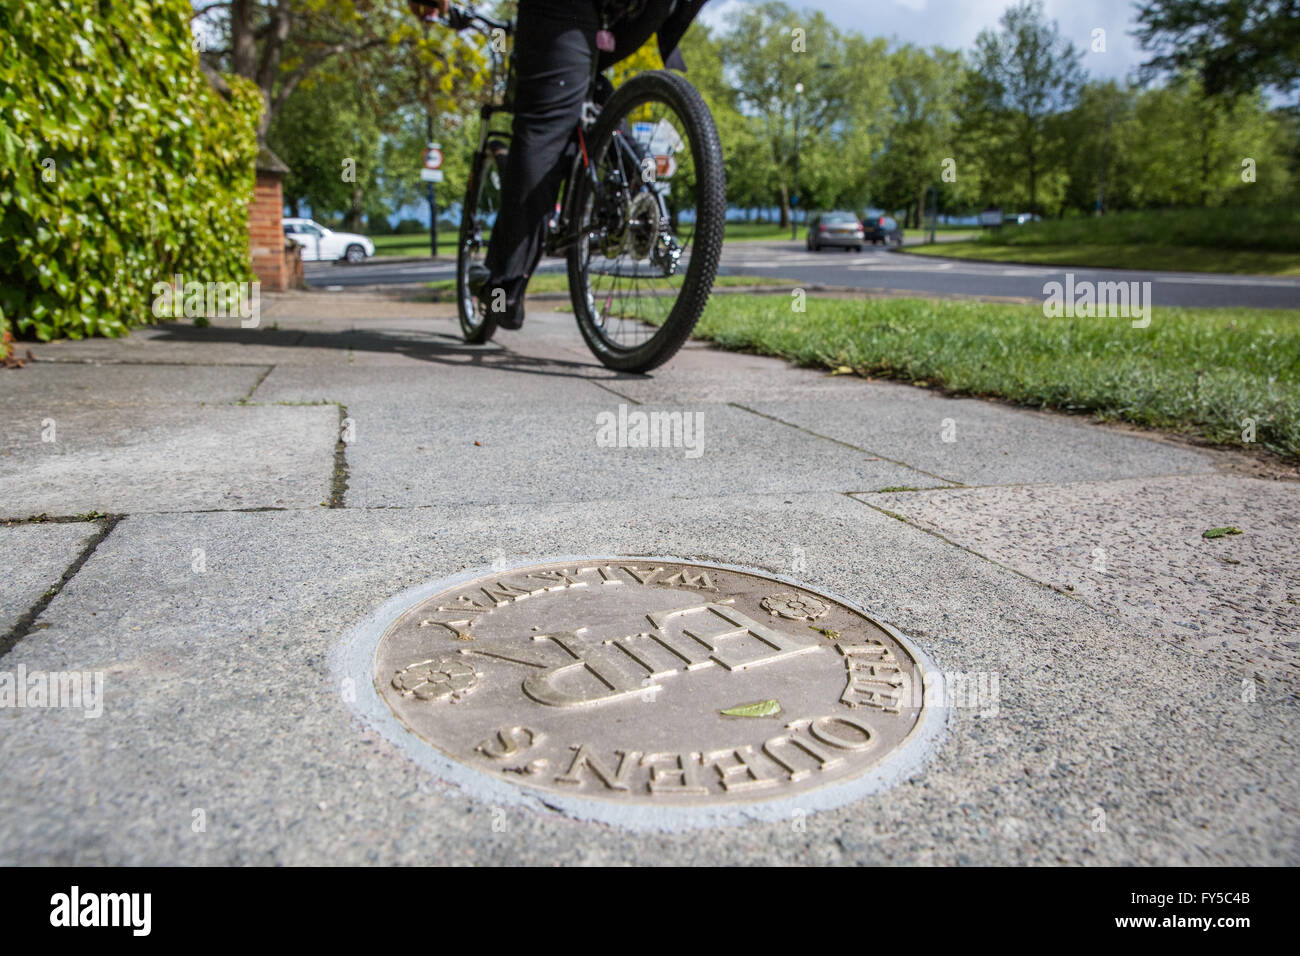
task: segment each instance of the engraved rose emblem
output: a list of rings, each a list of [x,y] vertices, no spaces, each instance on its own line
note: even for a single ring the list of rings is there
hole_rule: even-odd
[[[404,696],[409,696],[421,701],[434,701],[451,697],[458,700],[473,690],[479,682],[479,678],[473,666],[469,661],[457,656],[448,656],[414,663],[396,672],[392,680],[392,686]]]
[[[761,605],[769,614],[787,619],[809,621],[816,620],[827,613],[828,605],[814,598],[793,593],[781,593],[764,598]]]

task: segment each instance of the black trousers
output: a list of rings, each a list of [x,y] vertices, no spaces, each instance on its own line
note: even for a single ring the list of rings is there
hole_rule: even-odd
[[[596,56],[602,70],[635,52],[652,35],[674,6],[670,0],[648,0],[645,11],[634,22],[612,24],[618,45],[610,54],[597,51],[596,33],[602,26],[596,0],[520,0],[515,41],[516,92],[512,134],[502,187],[501,208],[491,236],[486,262],[490,275],[488,288],[504,288],[508,303],[518,301],[541,256],[546,227],[576,149],[574,131],[580,120]]]

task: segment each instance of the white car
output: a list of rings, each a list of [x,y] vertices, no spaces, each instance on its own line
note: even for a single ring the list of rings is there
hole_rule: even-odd
[[[333,261],[344,259],[350,263],[361,263],[374,254],[374,245],[367,237],[357,234],[333,231],[309,219],[297,218],[283,218],[282,223],[286,236],[302,246],[302,260],[307,261]]]

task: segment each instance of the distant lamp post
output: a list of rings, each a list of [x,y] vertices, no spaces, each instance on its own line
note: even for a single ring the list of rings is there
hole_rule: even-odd
[[[796,201],[802,202],[802,197],[799,184],[800,131],[800,119],[801,115],[800,98],[804,94],[805,88],[803,82],[797,82],[794,87],[794,141],[791,213],[791,239],[797,239],[797,226],[794,213],[794,206]],[[835,70],[835,64],[823,61],[817,64],[817,70]]]
[[[791,211],[791,240],[797,239],[797,225],[794,209],[795,203],[799,198],[799,159],[800,137],[800,108],[799,97],[804,93],[804,85],[799,81],[794,88],[795,97],[794,104],[794,140],[793,173]]]

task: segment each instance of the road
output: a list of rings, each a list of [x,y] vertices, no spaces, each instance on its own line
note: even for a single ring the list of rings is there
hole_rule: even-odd
[[[801,241],[730,242],[724,249],[721,273],[782,278],[806,285],[846,286],[865,290],[924,295],[1006,298],[1042,301],[1044,284],[1072,271],[1077,282],[1151,281],[1153,303],[1158,306],[1246,306],[1272,308],[1300,308],[1300,279],[1295,278],[1012,265],[920,256],[869,248],[860,253],[838,251],[808,252]],[[305,266],[307,282],[314,289],[343,290],[347,288],[410,284],[455,277],[455,265],[448,258],[434,262],[404,259],[377,259],[361,266],[312,262]],[[545,260],[539,271],[563,270],[562,260]]]

